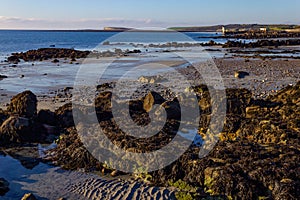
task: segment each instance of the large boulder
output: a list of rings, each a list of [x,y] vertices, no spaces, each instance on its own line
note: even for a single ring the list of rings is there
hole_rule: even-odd
[[[73,114],[72,109],[72,105],[73,104],[69,103],[62,106],[55,111],[56,118],[58,125],[62,128],[68,128],[74,126]]]
[[[32,130],[32,124],[30,120],[26,118],[14,116],[12,116],[5,121],[4,121],[0,128],[0,144],[6,145],[12,143],[18,143],[26,141],[30,141],[33,140],[34,136]]]
[[[30,91],[25,91],[15,96],[11,99],[11,103],[9,105],[7,109],[11,114],[16,114],[19,116],[23,117],[30,118],[34,117],[37,113],[37,98],[35,94],[34,94]]]
[[[37,121],[42,124],[46,124],[52,126],[56,126],[57,122],[56,123],[55,113],[49,110],[40,110],[38,113],[37,117]]]

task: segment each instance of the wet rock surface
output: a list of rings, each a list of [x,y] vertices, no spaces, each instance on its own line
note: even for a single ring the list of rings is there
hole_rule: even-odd
[[[294,86],[287,87],[274,96],[264,99],[253,99],[250,91],[245,89],[227,89],[227,114],[224,128],[220,136],[220,140],[207,157],[200,159],[198,154],[201,147],[193,145],[176,161],[163,169],[155,171],[150,173],[152,183],[167,187],[170,180],[174,182],[180,180],[199,189],[197,194],[193,193],[194,197],[200,194],[229,198],[248,199],[266,198],[271,199],[297,199],[300,193],[299,170],[299,124],[300,112],[299,108],[300,82]],[[90,169],[94,167],[99,170],[107,167],[93,158],[89,152],[83,147],[75,130],[71,128],[72,131],[68,131],[59,142],[58,148],[50,151],[49,158],[58,164],[72,169],[84,167]],[[153,138],[156,145],[151,146],[151,140],[147,142],[128,136],[116,128],[113,119],[100,118],[100,125],[105,129],[105,133],[115,145],[133,152],[143,152],[157,149],[157,140],[163,147],[173,136],[171,129],[167,128]],[[194,89],[197,94],[200,108],[203,114],[198,132],[204,139],[211,112],[208,90],[204,85]],[[149,110],[155,99],[152,94],[148,95],[134,107],[136,111],[148,113],[144,110]],[[103,101],[98,100],[99,109],[110,111],[109,93],[100,95]],[[169,121],[169,125],[173,128],[177,121]]]
[[[299,188],[299,150],[299,101],[300,83],[294,86],[288,87],[278,93],[278,95],[269,97],[267,101],[259,100],[255,101],[251,100],[245,110],[247,111],[244,116],[240,113],[239,118],[240,124],[233,121],[237,126],[236,128],[226,129],[226,124],[219,142],[208,156],[201,160],[196,157],[199,149],[193,148],[172,165],[164,169],[153,173],[153,176],[160,177],[157,183],[165,183],[166,180],[171,179],[176,180],[181,179],[190,184],[195,184],[201,187],[208,193],[214,195],[224,195],[231,198],[246,199],[256,199],[264,197],[271,199],[297,199],[300,193]],[[228,123],[233,119],[227,115]]]
[[[13,114],[17,114],[16,115],[28,118],[31,118],[37,114],[37,99],[35,94],[34,94],[30,91],[26,91],[17,95],[11,99],[11,102],[7,109],[7,110]]]
[[[296,199],[300,194],[299,164],[300,104],[300,81],[296,85],[287,87],[281,90],[277,94],[264,99],[254,99],[251,92],[246,89],[226,89],[227,113],[223,130],[220,134],[219,141],[207,157],[199,159],[199,153],[201,146],[192,144],[188,150],[176,161],[163,169],[148,173],[151,183],[162,186],[170,186],[170,182],[180,182],[197,189],[188,189],[187,193],[195,198],[209,196],[232,199],[257,199],[261,198],[276,199]],[[0,141],[1,146],[39,141],[45,141],[52,126],[56,128],[55,134],[60,133],[56,148],[48,151],[44,161],[61,166],[66,169],[84,169],[88,171],[100,171],[115,175],[115,171],[109,164],[99,162],[100,158],[95,158],[83,144],[82,137],[78,132],[87,133],[92,132],[96,126],[100,126],[105,134],[113,144],[127,151],[136,153],[149,152],[159,149],[169,143],[177,133],[180,122],[180,106],[175,98],[166,99],[153,92],[147,93],[141,98],[127,102],[126,109],[131,108],[129,113],[135,124],[146,125],[151,122],[149,116],[156,103],[166,111],[165,123],[162,130],[155,135],[145,139],[131,136],[122,131],[118,126],[112,115],[112,106],[116,105],[112,96],[111,92],[99,92],[96,97],[93,106],[87,106],[74,112],[70,103],[61,107],[54,112],[47,110],[36,111],[36,99],[33,93],[27,91],[13,98],[7,111],[1,110],[0,115],[2,122],[0,129]],[[212,113],[211,100],[208,88],[203,84],[192,89],[196,94],[201,115],[198,132],[205,140]],[[98,124],[78,125],[76,130],[74,126],[73,114],[80,116],[86,116],[92,111],[96,112]],[[37,161],[25,159],[24,164],[29,168],[35,165]],[[110,87],[99,86],[99,88],[112,88]],[[159,108],[155,113],[160,114]]]
[[[290,39],[286,40],[259,40],[255,42],[245,43],[241,41],[234,41],[228,40],[223,46],[223,48],[235,47],[246,48],[256,48],[261,47],[274,46],[276,47],[281,46],[298,45],[300,44],[300,40],[298,39]]]
[[[56,48],[40,48],[42,49],[34,50],[30,50],[26,52],[17,53],[13,53],[12,56],[8,57],[8,62],[15,63],[17,63],[21,61],[19,60],[30,61],[41,61],[46,60],[53,59],[59,62],[58,58],[69,58],[73,59],[77,58],[86,58],[90,52],[88,51],[80,51],[72,49]]]
[[[0,145],[5,146],[15,145],[19,144],[35,142],[41,142],[52,143],[51,138],[55,137],[59,129],[58,125],[61,119],[59,114],[59,112],[57,116],[55,113],[48,110],[41,110],[37,113],[37,96],[30,91],[25,91],[15,96],[11,99],[11,103],[8,105],[7,110],[0,110]]]

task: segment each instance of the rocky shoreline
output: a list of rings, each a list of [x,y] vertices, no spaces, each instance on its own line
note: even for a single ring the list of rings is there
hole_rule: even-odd
[[[71,103],[73,87],[61,88],[51,95],[42,97],[35,94],[30,91],[25,91],[11,98],[6,106],[0,109],[0,154],[9,155],[19,160],[24,167],[32,169],[41,162],[74,172],[78,170],[102,174],[113,178],[113,182],[107,182],[94,177],[84,179],[75,187],[68,185],[66,191],[79,194],[86,198],[97,198],[97,194],[106,199],[110,195],[117,196],[128,195],[128,198],[138,196],[145,199],[154,194],[156,199],[205,199],[209,198],[228,199],[297,199],[300,195],[299,158],[300,148],[299,144],[300,128],[300,84],[299,80],[300,64],[298,59],[281,60],[220,58],[213,61],[223,77],[226,90],[227,111],[223,129],[218,136],[220,140],[206,157],[199,159],[200,144],[193,143],[185,153],[176,161],[162,169],[151,172],[139,171],[132,173],[124,173],[111,167],[108,163],[104,163],[95,158],[84,145],[78,132],[93,130],[96,125],[103,127],[105,134],[115,145],[129,152],[150,152],[166,145],[173,139],[179,124],[184,122],[180,122],[180,107],[176,95],[167,90],[160,91],[168,98],[163,98],[155,92],[146,92],[138,94],[133,101],[123,101],[118,103],[129,103],[131,117],[136,124],[144,126],[151,122],[149,112],[153,109],[153,104],[159,104],[166,112],[167,117],[163,129],[156,135],[147,139],[138,139],[123,132],[114,119],[112,112],[114,100],[111,91],[116,86],[114,82],[98,85],[94,102],[88,102],[94,106],[81,107],[75,114]],[[197,133],[203,139],[207,138],[207,132],[213,111],[207,85],[200,85],[201,75],[190,66],[176,69],[196,86],[193,89],[197,97],[197,103],[201,113]],[[46,60],[76,59],[85,58],[91,52],[86,52],[64,49],[42,49],[13,55],[7,59],[12,63],[19,63],[20,59],[25,61]],[[92,124],[88,127],[75,127],[73,115],[84,116],[92,110],[95,110],[99,124]],[[166,77],[176,78],[176,74],[169,72],[155,76],[147,77],[140,77],[139,81],[147,85],[154,85],[164,81]],[[50,144],[56,142],[55,148],[43,151],[43,156],[38,156],[37,144]],[[9,191],[10,183],[0,177],[0,196],[5,194]],[[21,154],[21,149],[28,146],[35,155],[27,154]],[[124,55],[123,52],[116,52],[107,56]],[[243,53],[241,49],[230,49],[235,53]],[[126,175],[125,183],[116,179]],[[113,193],[110,188],[117,188],[121,192]],[[163,113],[158,109],[154,114],[159,116]],[[40,105],[47,102],[46,106]]]
[[[227,89],[227,113],[224,128],[220,136],[220,140],[210,154],[202,159],[198,158],[199,147],[194,145],[175,162],[164,169],[144,174],[136,174],[140,178],[144,179],[155,185],[167,187],[177,187],[176,198],[182,196],[196,198],[203,198],[211,196],[222,198],[241,198],[296,199],[299,194],[300,185],[299,180],[299,128],[300,109],[299,111],[300,81],[294,86],[290,86],[279,91],[276,95],[263,99],[253,99],[250,91],[243,89]],[[103,173],[110,173],[114,176],[121,173],[98,161],[85,149],[78,136],[73,123],[72,106],[67,104],[54,112],[41,110],[37,113],[37,103],[36,96],[28,90],[12,98],[7,110],[1,111],[1,118],[2,124],[0,129],[1,147],[18,146],[26,143],[43,142],[50,142],[49,138],[59,138],[56,148],[48,152],[44,160],[71,170],[83,168],[88,171],[99,171]],[[118,129],[108,128],[106,131],[110,138],[123,148],[136,152],[153,149],[150,141],[139,141],[122,134]],[[205,114],[201,115],[198,132],[204,139],[207,128],[207,123],[211,114],[210,108],[208,91],[205,86],[199,86],[194,89],[198,97],[200,110]],[[96,108],[99,122],[105,127],[115,127],[111,113],[111,96],[101,92],[96,101]],[[133,103],[139,120],[145,119],[145,106],[136,107],[143,104],[147,101],[143,98]],[[166,129],[163,133],[157,135],[154,142],[161,141],[163,145],[168,138],[172,136],[170,129]],[[175,108],[172,107],[168,116],[170,125],[174,125],[178,119],[173,113]],[[163,103],[159,97],[152,96],[153,100]],[[138,142],[142,149],[134,147]],[[117,143],[125,139],[126,143]],[[7,185],[4,180],[3,184]]]

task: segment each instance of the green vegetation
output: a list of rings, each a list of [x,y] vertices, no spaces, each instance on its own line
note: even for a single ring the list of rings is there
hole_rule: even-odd
[[[168,185],[177,188],[178,190],[175,195],[178,200],[191,200],[196,198],[197,194],[197,188],[192,186],[185,182],[180,179],[179,180],[175,182],[171,181],[168,181]]]
[[[143,180],[143,182],[150,183],[152,179],[152,177],[148,172],[148,170],[143,167],[138,166],[140,167],[135,166],[134,173],[135,177],[139,179]]]

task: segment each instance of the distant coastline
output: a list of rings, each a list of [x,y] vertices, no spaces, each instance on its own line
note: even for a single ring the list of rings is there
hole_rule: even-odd
[[[105,27],[102,29],[46,29],[0,29],[0,30],[13,31],[30,31],[35,32],[33,31],[46,32],[122,32],[126,31],[139,32],[163,32],[167,31],[188,32],[222,32],[223,27],[224,29],[230,30],[234,32],[240,30],[254,30],[267,29],[272,31],[276,31],[281,32],[279,31],[296,32],[300,32],[300,25],[292,24],[229,24],[225,25],[221,25],[201,26],[179,27],[171,27],[167,28],[164,30],[144,30],[125,27]]]

